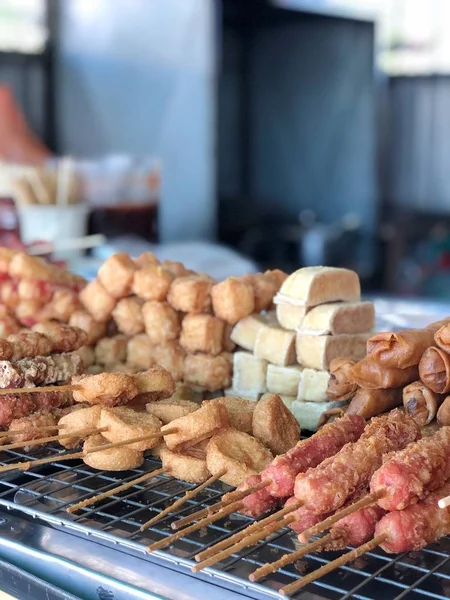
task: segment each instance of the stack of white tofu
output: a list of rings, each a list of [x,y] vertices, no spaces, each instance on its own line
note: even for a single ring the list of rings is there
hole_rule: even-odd
[[[343,404],[328,400],[326,392],[330,376],[329,367],[331,360],[340,356],[359,361],[366,353],[366,342],[374,325],[374,308],[372,302],[362,302],[360,298],[360,282],[357,274],[351,270],[327,267],[306,267],[295,272],[285,281],[275,299],[276,310],[260,315],[252,315],[238,322],[232,331],[231,338],[242,350],[234,353],[232,389],[227,390],[227,394],[245,397],[256,401],[265,393],[278,393],[305,429],[316,430],[323,414]]]

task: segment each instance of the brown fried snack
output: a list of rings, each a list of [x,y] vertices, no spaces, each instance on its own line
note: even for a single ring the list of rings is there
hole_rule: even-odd
[[[224,351],[228,352],[232,352],[236,349],[236,344],[232,341],[231,336],[232,331],[234,326],[231,325],[227,323],[224,323],[224,328],[223,332],[222,345]]]
[[[54,319],[59,321],[68,322],[73,312],[82,308],[78,293],[72,290],[66,289],[57,289],[53,294],[51,299],[43,308],[39,317],[41,319]]]
[[[143,452],[131,449],[129,446],[121,446],[123,447],[112,448],[105,450],[101,450],[86,455],[83,459],[86,464],[91,467],[98,470],[119,471],[124,471],[136,468],[142,465],[144,460],[143,456]],[[101,435],[95,435],[88,438],[83,445],[83,451],[88,452],[95,448],[108,444],[108,440]]]
[[[293,448],[300,438],[300,428],[297,421],[278,395],[272,394],[256,403],[253,415],[253,435],[270,448],[274,455],[282,454]]]
[[[232,486],[237,487],[250,476],[260,473],[264,468],[273,458],[272,453],[263,444],[253,437],[243,432],[229,428],[212,437],[207,447],[206,461],[208,469],[213,475],[226,468],[226,473],[221,478],[222,481]]]
[[[97,405],[77,410],[73,410],[64,416],[61,417],[58,422],[59,434],[69,434],[86,430],[86,431],[96,429],[99,425],[100,416],[102,409],[101,405]],[[61,438],[58,443],[67,448],[73,448],[79,445],[83,439],[83,437],[69,435],[68,437]]]
[[[189,314],[184,317],[181,325],[180,344],[186,352],[191,353],[202,352],[206,354],[215,355],[220,354],[223,348],[222,345],[224,326],[224,322],[218,318],[211,315],[203,314]]]
[[[90,346],[83,346],[76,351],[81,358],[85,368],[89,367],[95,364],[95,353],[94,349]]]
[[[145,406],[147,412],[155,416],[164,424],[170,423],[172,421],[195,411],[199,408],[198,404],[190,400],[176,399],[168,398],[160,401],[147,403]]]
[[[177,277],[172,283],[167,299],[170,305],[175,309],[182,312],[198,314],[201,313],[209,313],[211,310],[211,291],[214,280],[200,275]]]
[[[180,262],[172,261],[166,259],[161,262],[161,266],[175,277],[182,277],[189,274],[191,272]]]
[[[267,277],[271,278],[276,283],[278,290],[284,282],[288,277],[288,274],[278,269],[274,269],[276,270],[268,270],[263,274]]]
[[[153,355],[154,346],[146,334],[139,334],[129,339],[127,346],[127,363],[139,369],[147,369],[154,364],[155,361]]]
[[[161,345],[153,346],[151,351],[154,362],[169,371],[175,381],[181,381],[183,378],[184,368],[185,352],[181,346],[175,341],[169,341]]]
[[[0,337],[0,360],[11,360],[15,361],[27,357],[42,356],[49,355],[52,351],[52,344],[50,339],[41,333],[31,332],[23,332],[11,335],[6,339]]]
[[[95,347],[96,364],[107,365],[112,365],[126,361],[128,340],[124,335],[118,335],[110,338],[102,338]]]
[[[96,321],[89,313],[84,310],[77,310],[69,317],[69,325],[73,327],[77,327],[86,332],[87,336],[86,344],[91,345],[95,344],[100,339],[105,336],[107,327],[106,323]]]
[[[136,373],[133,378],[139,389],[139,394],[133,400],[134,405],[145,404],[151,401],[156,401],[168,398],[175,392],[175,384],[171,375],[167,370],[160,366],[154,365],[144,372]]]
[[[154,434],[160,431],[162,423],[157,417],[147,412],[138,412],[122,405],[108,409],[102,409],[100,416],[99,428],[107,427],[107,429],[102,435],[111,442],[122,442],[137,437]],[[152,448],[159,444],[162,439],[157,437],[130,444],[126,447],[136,450],[144,451]]]
[[[9,426],[9,430],[19,432],[11,436],[11,442],[27,442],[31,440],[44,437],[43,436],[41,428],[43,427],[56,426],[56,419],[54,415],[50,413],[46,413],[42,414],[34,414],[31,419],[29,416],[13,419]],[[54,435],[50,432],[47,432],[49,436]],[[28,448],[32,447],[32,443],[26,447]]]
[[[70,352],[78,349],[87,343],[88,336],[85,331],[81,328],[51,321],[44,321],[33,326],[33,331],[43,334],[48,338],[49,338],[52,344],[52,352]]]
[[[143,300],[135,297],[128,297],[119,301],[112,312],[112,316],[120,332],[126,335],[131,336],[136,335],[144,331],[144,322],[142,312]]]
[[[149,301],[143,305],[142,311],[144,322],[145,330],[150,340],[155,344],[161,344],[178,338],[181,327],[179,314],[169,305],[163,302]]]
[[[84,307],[93,317],[96,321],[105,322],[109,319],[116,304],[116,299],[111,296],[103,286],[99,280],[95,280],[91,282],[80,292],[79,297]]]
[[[272,278],[261,273],[256,274],[249,274],[243,277],[243,281],[250,283],[253,289],[254,295],[254,312],[258,313],[269,308],[272,304],[273,299],[278,290],[277,282]]]
[[[216,356],[204,354],[188,354],[185,359],[184,366],[184,378],[186,383],[212,392],[228,388],[231,386],[232,364],[229,353],[223,353]]]
[[[175,453],[166,447],[160,449],[159,453],[162,462],[162,466],[168,474],[177,479],[193,483],[201,483],[206,480],[210,476],[205,459],[200,458],[190,455],[188,450],[184,453]]]
[[[117,299],[122,298],[130,293],[134,275],[136,269],[136,265],[126,253],[117,253],[112,255],[103,263],[98,272],[98,278],[106,290],[112,297]]]
[[[134,276],[134,280],[132,286],[132,291],[140,298],[147,301],[164,301],[166,298],[173,280],[175,277],[161,266],[152,266],[150,265],[136,271]]]
[[[252,434],[253,428],[253,414],[256,403],[240,397],[234,396],[227,396],[225,397],[221,397],[210,400],[205,400],[205,402],[216,402],[222,404],[227,409],[230,427],[233,429],[247,433]]]
[[[155,266],[159,265],[159,261],[155,255],[151,252],[145,252],[140,255],[134,259],[135,265],[139,268],[144,268],[148,266]]]
[[[103,373],[96,375],[72,377],[72,383],[78,388],[73,390],[73,397],[75,402],[88,402],[91,404],[100,404],[104,406],[115,406],[125,404],[140,394],[141,387],[139,382],[136,377],[121,373]]]
[[[253,288],[251,284],[238,278],[230,277],[229,278],[213,286],[211,290],[213,310],[216,316],[232,325],[236,324],[240,319],[244,318],[254,312],[255,308],[255,301]]]

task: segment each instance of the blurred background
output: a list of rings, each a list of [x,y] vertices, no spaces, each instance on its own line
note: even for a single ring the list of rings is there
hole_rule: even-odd
[[[399,296],[450,297],[450,1],[439,0],[0,0],[0,213],[1,243],[26,245],[35,253],[62,248],[68,240],[89,239],[78,244],[77,260],[83,267],[115,250],[139,251],[150,244],[165,256],[191,263],[210,261],[221,275],[274,266],[289,271],[310,263],[344,266],[358,270],[366,290]],[[87,259],[80,251],[92,245]]]

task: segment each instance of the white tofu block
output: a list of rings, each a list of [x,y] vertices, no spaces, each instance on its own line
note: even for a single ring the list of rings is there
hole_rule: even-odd
[[[345,407],[349,402],[332,401],[328,402],[302,402],[297,400],[292,403],[291,411],[297,420],[302,430],[317,431],[319,423],[322,424],[321,421],[324,413],[335,408]]]
[[[233,389],[254,394],[266,392],[267,361],[259,358],[250,353],[240,351],[233,354],[233,380],[232,385]]]
[[[231,340],[240,347],[251,352],[253,352],[257,335],[260,329],[265,325],[269,323],[276,323],[276,317],[274,312],[270,312],[263,315],[255,314],[247,317],[239,321],[234,327],[230,335]]]
[[[233,388],[229,388],[224,391],[224,396],[229,397],[238,397],[255,402],[259,400],[261,395],[260,393],[247,391],[237,390]]]
[[[267,370],[266,386],[268,391],[276,394],[292,396],[296,397],[302,375],[302,368],[296,365],[287,367],[271,364],[269,364]]]
[[[296,401],[296,397],[294,396],[284,395],[278,394],[281,399],[287,408],[292,412],[292,406],[295,401]],[[261,400],[265,399],[268,396],[273,395],[270,393],[266,393],[261,396]]]
[[[297,398],[302,401],[321,402],[329,400],[327,396],[327,388],[330,375],[329,371],[319,371],[308,368],[303,369],[302,377],[299,383]]]
[[[334,358],[343,357],[357,361],[362,359],[366,354],[366,343],[372,333],[356,334],[343,334],[334,336],[320,335],[313,335],[297,333],[296,342],[296,353],[297,361],[305,367],[320,370],[329,370],[329,364]]]
[[[332,334],[332,335],[361,333],[370,331],[374,327],[375,313],[373,302],[335,302],[314,307],[310,310],[305,315],[298,329],[300,333],[316,335],[323,335]]]
[[[259,330],[255,344],[254,353],[257,358],[264,359],[273,364],[284,366],[290,365],[296,362],[295,347],[295,334],[279,327],[271,326],[266,325]]]
[[[297,331],[301,326],[304,317],[306,313],[306,309],[304,306],[300,306],[292,304],[284,303],[276,304],[276,314],[278,322],[283,328],[289,330],[293,331]]]

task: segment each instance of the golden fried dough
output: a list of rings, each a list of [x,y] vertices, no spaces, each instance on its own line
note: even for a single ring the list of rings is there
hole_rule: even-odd
[[[192,385],[212,392],[228,388],[231,384],[232,365],[229,353],[222,353],[216,356],[204,354],[188,354],[185,359],[184,366],[184,378],[187,383]]]
[[[172,397],[161,401],[147,403],[145,406],[148,413],[156,416],[164,425],[172,421],[195,411],[200,407],[197,403],[188,400],[178,399],[172,400]]]
[[[129,339],[127,346],[127,363],[140,369],[147,369],[154,364],[153,352],[154,346],[146,334],[139,334]]]
[[[132,365],[131,365],[124,363],[117,363],[106,366],[104,368],[106,372],[115,373],[123,373],[131,375],[135,374],[141,370],[137,368]]]
[[[293,447],[300,439],[300,428],[297,421],[278,395],[272,394],[257,402],[253,414],[253,435],[266,445],[276,455],[285,453]]]
[[[144,331],[144,322],[142,312],[143,300],[136,297],[128,297],[120,300],[112,312],[112,316],[120,332],[128,336],[136,335]]]
[[[236,349],[236,345],[231,338],[231,334],[233,330],[233,326],[227,323],[224,323],[224,328],[223,332],[222,345],[224,351],[228,352],[232,352]]]
[[[121,406],[101,410],[99,425],[100,428],[107,427],[108,429],[101,434],[111,442],[119,442],[128,440],[132,438],[153,434],[159,432],[162,424],[160,420],[155,416],[146,412],[138,412],[127,407]],[[154,447],[160,443],[161,439],[156,437],[151,439],[133,443],[126,446],[135,450],[145,451]]]
[[[77,351],[77,352],[81,358],[85,367],[86,368],[95,364],[95,353],[94,349],[90,346],[81,346]]]
[[[161,431],[164,436],[164,441],[170,450],[181,452],[184,451],[191,446],[195,446],[204,440],[219,432],[223,428],[228,427],[229,422],[227,410],[220,404],[208,403],[203,405],[196,411],[174,420],[167,425],[163,426]],[[177,432],[164,435],[165,430],[176,428]]]
[[[166,259],[161,262],[161,266],[175,277],[182,277],[190,273],[182,263]]]
[[[136,397],[140,392],[140,387],[135,377],[122,373],[102,373],[97,375],[74,377],[72,379],[72,383],[81,389],[73,389],[73,397],[75,402],[88,402],[92,404],[101,404],[104,406],[113,406],[125,404],[130,400]]]
[[[160,449],[160,456],[162,463],[162,465],[166,472],[175,478],[192,483],[201,483],[210,477],[210,474],[207,468],[206,460],[185,454],[173,452],[167,448]]]
[[[274,269],[276,270],[268,270],[263,274],[267,277],[271,278],[276,283],[278,290],[284,282],[288,277],[288,274],[287,274],[282,271],[278,269]]]
[[[126,361],[127,346],[128,340],[124,335],[120,334],[113,337],[106,337],[99,340],[95,347],[96,364],[107,365],[111,365]]]
[[[226,397],[221,397],[211,400],[207,400],[204,402],[214,402],[222,404],[226,409],[228,413],[230,427],[239,431],[251,434],[253,429],[252,422],[255,405],[255,402],[236,396],[228,396]]]
[[[220,319],[211,315],[203,314],[187,314],[182,322],[180,340],[180,345],[189,353],[202,352],[206,354],[215,355],[220,354],[222,347],[224,324]]]
[[[155,344],[162,344],[168,341],[177,339],[179,335],[181,327],[179,314],[168,304],[164,302],[148,301],[143,306],[142,311],[144,322],[145,330],[151,342]]]
[[[175,381],[181,381],[183,378],[184,366],[185,352],[177,341],[170,341],[153,346],[151,351],[154,363],[166,369],[172,376]]]
[[[162,367],[158,366],[154,366],[145,371],[134,374],[134,380],[138,387],[140,393],[133,400],[134,403],[139,404],[144,404],[150,401],[155,401],[170,398],[175,390],[175,383],[170,373]]]
[[[135,271],[134,280],[132,286],[132,291],[140,298],[147,301],[164,301],[166,298],[170,287],[174,278],[174,276],[160,266],[154,266],[150,265]]]
[[[159,265],[159,261],[155,255],[153,253],[149,252],[144,252],[136,258],[135,257],[134,262],[138,268],[141,268],[149,266],[155,266]]]
[[[111,296],[115,298],[121,298],[128,295],[131,290],[131,286],[136,269],[136,265],[126,253],[117,253],[110,256],[101,266],[98,272],[98,278],[104,287]]]
[[[171,285],[167,300],[172,307],[177,310],[188,313],[207,313],[211,311],[211,289],[213,284],[213,280],[197,275],[179,277],[174,280]]]
[[[77,327],[83,330],[87,333],[87,339],[86,343],[89,345],[95,344],[100,339],[106,335],[106,324],[103,322],[99,322],[94,319],[91,314],[83,310],[78,310],[73,312],[69,320],[69,325],[72,326]]]
[[[109,319],[116,304],[116,299],[112,297],[98,280],[93,280],[80,292],[79,297],[83,305],[96,321],[105,322]]]
[[[213,286],[211,291],[213,308],[215,315],[228,323],[232,325],[236,324],[239,320],[253,313],[255,308],[255,301],[253,288],[251,284],[238,278],[230,277],[229,278]]]
[[[121,446],[123,447],[112,448],[105,450],[100,450],[86,455],[83,459],[86,464],[91,467],[98,470],[119,471],[124,471],[142,466],[144,460],[143,456],[143,452],[131,449],[129,446]],[[101,435],[95,435],[88,438],[83,445],[83,451],[87,452],[94,448],[109,444],[108,440]]]
[[[95,405],[87,408],[83,408],[79,410],[74,410],[62,417],[58,422],[58,429],[60,434],[63,434],[94,429],[99,426],[99,421],[102,408],[100,405]],[[59,443],[66,448],[73,448],[80,444],[83,438],[70,436],[59,440]]]
[[[253,289],[254,295],[254,312],[258,313],[269,308],[271,305],[274,297],[278,290],[277,284],[275,280],[261,273],[249,274],[243,277],[243,281],[250,283]]]
[[[243,432],[230,428],[212,437],[207,447],[206,461],[208,469],[213,475],[224,469],[227,470],[225,475],[220,478],[220,480],[232,486],[237,487],[249,476],[260,473],[267,464],[271,461],[273,457],[271,453],[263,444],[253,437]]]

